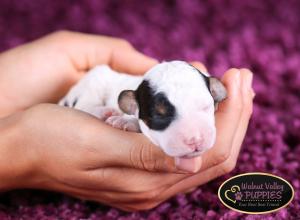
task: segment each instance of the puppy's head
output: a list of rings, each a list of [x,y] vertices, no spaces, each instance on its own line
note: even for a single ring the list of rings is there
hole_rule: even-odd
[[[157,65],[151,69],[146,73],[142,82],[135,91],[131,90],[124,90],[119,96],[119,108],[127,114],[136,115],[139,119],[139,123],[142,133],[148,137],[153,143],[161,147],[168,155],[176,157],[189,157],[196,156],[208,149],[212,147],[215,141],[216,133],[214,117],[215,105],[219,102],[226,98],[226,89],[218,79],[211,77],[205,75],[195,68],[187,63],[182,61],[174,61],[170,62],[165,62]]]

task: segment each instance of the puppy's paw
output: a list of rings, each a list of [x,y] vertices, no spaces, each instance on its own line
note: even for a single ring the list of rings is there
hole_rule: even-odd
[[[121,114],[117,109],[109,107],[100,107],[94,111],[94,115],[100,119],[100,120],[105,121],[109,118],[113,116],[120,116],[121,118]]]
[[[107,119],[105,122],[113,127],[123,130],[127,131],[136,132],[140,132],[140,128],[137,119],[133,117],[125,115],[121,115],[123,116],[112,116],[108,118]]]

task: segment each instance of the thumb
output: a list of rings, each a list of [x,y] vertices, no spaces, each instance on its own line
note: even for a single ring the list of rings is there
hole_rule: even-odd
[[[131,47],[126,47],[122,49],[123,50],[113,48],[115,49],[112,50],[112,55],[110,59],[110,65],[114,70],[127,73],[130,74],[136,75],[140,75],[145,73],[152,67],[158,63],[158,61],[148,56],[147,56]]]
[[[147,140],[143,136],[143,140],[141,140],[129,149],[129,154],[127,157],[127,164],[123,164],[135,168],[142,169],[150,171],[161,171],[179,173],[196,173],[199,169],[201,164],[200,157],[190,158],[177,158],[171,157],[165,154],[158,146],[154,145]]]
[[[158,171],[173,172],[177,172],[180,170],[177,170],[174,158],[171,157],[165,154],[159,147],[154,145],[147,140],[143,138],[139,138],[135,141],[137,142],[130,146],[129,146],[127,155],[125,155],[124,166],[128,166],[134,168],[143,169],[149,171]]]
[[[191,158],[190,162],[184,161],[176,159],[167,155],[157,146],[151,143],[143,134],[123,131],[121,130],[115,129],[107,125],[106,128],[100,130],[102,134],[98,133],[100,140],[96,141],[99,143],[100,141],[102,147],[98,148],[97,151],[100,151],[96,154],[98,158],[92,161],[97,161],[98,167],[125,167],[132,168],[141,169],[153,172],[164,172],[183,173],[187,173],[194,172],[197,168],[195,170],[196,163],[195,164]]]

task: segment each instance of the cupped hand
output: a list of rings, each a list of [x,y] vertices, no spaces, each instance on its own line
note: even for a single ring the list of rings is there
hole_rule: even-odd
[[[144,201],[156,193],[164,191],[176,182],[185,177],[179,174],[187,172],[178,169],[174,163],[174,159],[168,156],[141,134],[132,133],[112,128],[89,114],[76,110],[51,104],[39,104],[22,112],[13,114],[1,120],[0,129],[2,136],[0,143],[1,160],[0,165],[0,191],[18,188],[34,188],[52,190],[69,194],[73,196],[89,200],[93,200],[114,206],[121,202],[126,203]],[[178,174],[167,176],[167,172]]]
[[[141,134],[129,133],[112,128],[89,115],[75,110],[49,104],[33,106],[42,102],[56,102],[89,69],[98,64],[108,64],[115,70],[132,74],[142,74],[158,62],[136,51],[127,41],[114,38],[61,31],[0,54],[0,86],[2,94],[0,98],[1,135],[0,146],[14,146],[9,148],[0,147],[1,163],[0,175],[8,180],[0,182],[0,190],[24,187],[47,189],[63,192],[76,197],[97,201],[128,210],[149,209],[176,194],[205,183],[234,169],[241,145],[243,141],[252,110],[253,92],[251,86],[252,73],[245,69],[232,69],[226,72],[222,80],[227,88],[228,92],[228,98],[220,104],[216,113],[217,141],[213,148],[200,157],[187,161],[176,168],[173,158],[169,158]],[[187,174],[178,168],[198,169],[201,164],[201,171],[196,174]],[[204,66],[199,63],[192,63],[202,71],[206,71]]]
[[[108,64],[115,70],[132,74],[143,74],[151,67],[157,63],[157,61],[140,53],[136,50],[126,40],[110,37],[65,31],[59,31],[34,41],[9,50],[0,54],[0,86],[1,90],[0,103],[0,117],[25,109],[35,104],[46,102],[56,103],[68,90],[74,83],[80,79],[85,72],[96,65],[104,64]]]
[[[191,160],[188,165],[175,164],[174,159],[166,156],[158,147],[153,145],[141,134],[129,133],[111,128],[93,117],[78,111],[54,105],[35,105],[42,102],[55,102],[89,69],[99,64],[107,64],[116,70],[132,74],[142,74],[158,62],[138,52],[126,41],[114,38],[76,33],[62,31],[52,34],[40,39],[5,52],[0,55],[0,65],[2,70],[0,76],[0,86],[2,93],[0,100],[0,128],[1,132],[0,149],[1,156],[0,171],[1,180],[0,191],[18,188],[39,188],[60,191],[78,197],[110,204],[116,206],[116,200],[124,202],[145,200],[158,192],[165,190],[173,183],[184,177],[179,175],[165,176],[166,172],[181,173],[185,170],[195,171],[197,160]]]
[[[80,198],[99,202],[117,207],[124,210],[142,210],[152,208],[176,194],[205,183],[234,169],[238,154],[245,134],[252,110],[253,92],[251,88],[251,73],[247,70],[242,70],[231,69],[225,73],[223,80],[228,90],[228,98],[220,105],[217,113],[223,116],[216,118],[218,133],[217,141],[213,148],[201,157],[202,165],[201,171],[195,174],[185,173],[176,167],[173,159],[165,155],[158,147],[153,145],[141,134],[126,132],[112,128],[92,116],[76,110],[50,104],[37,105],[23,112],[14,114],[3,119],[0,127],[2,134],[8,137],[1,140],[9,140],[5,143],[0,141],[1,146],[9,146],[9,150],[0,152],[6,159],[0,163],[8,166],[5,173],[0,174],[6,177],[6,188],[0,185],[2,190],[13,188],[37,188],[58,191]],[[210,154],[216,162],[205,159]],[[218,156],[219,152],[227,152],[225,156]],[[235,120],[236,126],[229,125]]]

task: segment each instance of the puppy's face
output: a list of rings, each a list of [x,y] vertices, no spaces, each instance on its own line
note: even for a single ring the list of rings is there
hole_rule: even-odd
[[[226,97],[226,90],[220,81],[215,78],[207,77],[192,66],[183,61],[174,61],[158,64],[146,73],[142,82],[135,91],[127,90],[122,92],[119,97],[119,106],[126,114],[134,114],[138,117],[141,130],[153,143],[161,147],[168,155],[176,157],[191,157],[196,156],[208,149],[212,147],[215,141],[216,134],[214,116],[215,104]]]

